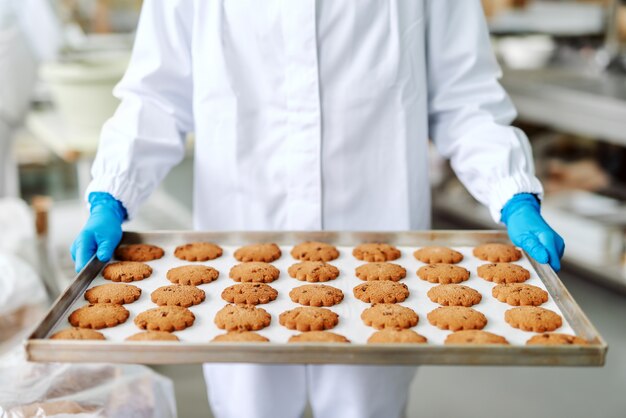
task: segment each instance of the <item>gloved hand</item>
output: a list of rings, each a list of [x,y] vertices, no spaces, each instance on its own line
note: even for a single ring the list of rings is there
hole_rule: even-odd
[[[75,268],[77,273],[84,267],[95,253],[99,260],[105,262],[111,259],[114,251],[122,237],[122,230],[121,226],[123,222],[127,217],[127,212],[121,203],[108,193],[95,192],[90,194],[88,199],[90,204],[90,216],[85,226],[73,243],[70,250],[72,257],[75,262]]]
[[[506,203],[502,210],[502,221],[506,224],[510,238],[514,244],[522,248],[533,258],[541,263],[548,263],[556,271],[560,270],[560,259],[563,255],[565,246],[562,238],[545,222],[540,213],[540,207],[538,199],[532,194],[522,193],[514,196]]]

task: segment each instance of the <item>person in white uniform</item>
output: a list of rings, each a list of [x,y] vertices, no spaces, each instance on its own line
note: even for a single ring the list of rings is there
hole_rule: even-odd
[[[58,32],[55,19],[50,6],[45,0],[0,0],[0,197],[15,197],[19,195],[17,167],[13,153],[13,144],[15,132],[22,122],[31,102],[39,60],[51,58],[55,54],[58,44]]]
[[[409,230],[430,228],[430,195],[428,175],[428,142],[431,137],[441,154],[450,159],[454,171],[474,197],[489,207],[495,221],[506,222],[511,239],[539,261],[558,269],[564,242],[538,214],[542,188],[534,173],[530,146],[523,132],[509,125],[516,112],[498,81],[499,69],[491,51],[487,29],[479,0],[289,0],[211,0],[145,0],[131,62],[115,93],[122,105],[104,127],[87,194],[91,207],[91,218],[71,248],[78,270],[94,255],[106,262],[121,238],[121,223],[133,214],[174,165],[183,159],[185,133],[195,131],[194,224],[200,230]],[[211,405],[216,417],[300,417],[308,398],[316,417],[400,417],[415,368],[386,366],[206,364],[205,373]]]
[[[13,0],[0,0],[0,197],[16,197],[18,193],[18,184],[17,167],[14,160],[12,148],[15,131],[21,122],[30,102],[32,90],[36,72],[36,63],[34,55],[30,48],[18,23],[17,12]]]

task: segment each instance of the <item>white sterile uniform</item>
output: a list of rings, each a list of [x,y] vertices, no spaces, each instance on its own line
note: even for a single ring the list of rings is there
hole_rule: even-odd
[[[15,131],[20,125],[29,105],[36,72],[36,60],[19,25],[16,7],[13,0],[0,0],[0,198],[18,195],[18,182],[17,167],[13,154],[13,138]]]
[[[441,154],[451,159],[455,172],[473,195],[488,207],[497,221],[503,204],[517,192],[542,193],[541,185],[534,176],[529,144],[523,133],[509,126],[516,113],[498,81],[499,70],[493,57],[479,0],[184,0],[146,0],[140,22],[133,56],[127,73],[115,92],[123,101],[114,117],[105,124],[89,190],[109,192],[124,204],[130,216],[184,154],[183,133],[193,130],[196,134],[194,196],[195,227],[202,230],[400,230],[429,228],[428,138],[432,138]],[[403,367],[248,365],[205,365],[211,403],[217,417],[298,417],[308,396],[316,417],[396,417],[402,413],[414,368]]]
[[[12,151],[14,133],[20,125],[29,107],[36,79],[38,59],[48,59],[55,55],[58,44],[58,34],[55,17],[52,12],[50,4],[45,0],[0,0],[0,197],[18,195],[18,182],[17,167]]]

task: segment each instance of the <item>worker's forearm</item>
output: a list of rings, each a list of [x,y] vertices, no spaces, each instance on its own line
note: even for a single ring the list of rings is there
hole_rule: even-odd
[[[500,212],[505,203],[517,193],[530,193],[541,196],[543,192],[542,186],[535,176],[530,145],[524,133],[510,125],[516,115],[516,111],[498,80],[500,71],[491,48],[487,26],[478,0],[458,2],[454,0],[428,0],[428,65],[430,134],[440,153],[451,160],[452,167],[461,181],[475,198],[489,207],[491,214],[495,221],[500,221]]]
[[[184,139],[187,132],[193,131],[191,42],[189,36],[192,8],[189,1],[173,0],[165,2],[155,1],[144,2],[132,55],[126,74],[113,92],[122,101],[115,114],[103,127],[97,156],[92,167],[93,180],[86,192],[107,192],[123,203],[130,218],[173,167],[183,159],[185,151]]]

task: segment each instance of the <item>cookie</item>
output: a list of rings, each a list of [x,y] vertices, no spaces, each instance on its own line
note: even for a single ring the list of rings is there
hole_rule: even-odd
[[[240,282],[269,283],[274,281],[280,276],[280,271],[272,265],[264,262],[246,262],[233,266],[230,271],[229,277],[235,281]]]
[[[268,303],[276,299],[279,293],[269,285],[262,283],[242,283],[225,288],[221,294],[222,299],[230,303],[255,305]]]
[[[539,334],[532,337],[525,343],[528,345],[588,345],[588,341],[584,339],[577,336],[565,334],[557,333],[545,333],[543,334]]]
[[[370,344],[385,343],[427,343],[427,338],[409,329],[396,329],[390,328],[378,331],[372,334],[366,342]]]
[[[453,344],[496,344],[509,345],[508,341],[503,337],[499,335],[484,331],[478,330],[462,330],[451,333],[447,336],[444,344],[448,345]]]
[[[459,283],[469,279],[470,273],[468,270],[462,267],[443,263],[439,263],[435,264],[430,264],[419,268],[417,274],[420,279],[433,283],[447,284],[454,283]]]
[[[428,246],[416,250],[413,254],[416,259],[424,263],[431,264],[437,263],[454,264],[461,262],[463,259],[462,253],[447,247],[439,246]]]
[[[401,256],[401,252],[394,246],[384,243],[367,243],[356,246],[353,250],[353,256],[358,259],[369,262],[380,262],[391,261],[397,259]]]
[[[302,332],[311,331],[321,331],[330,329],[336,326],[338,322],[338,315],[334,312],[328,309],[320,307],[298,307],[284,312],[279,315],[279,323],[289,329],[295,329]]]
[[[335,246],[326,243],[313,241],[309,241],[297,245],[292,248],[291,254],[294,259],[306,261],[322,261],[327,262],[335,259],[339,257],[339,252]]]
[[[544,290],[538,287],[532,285],[516,283],[504,283],[493,287],[492,292],[493,297],[512,306],[538,306],[548,301],[548,293]]]
[[[182,330],[193,325],[196,316],[187,308],[176,306],[163,306],[155,308],[139,313],[133,322],[141,329],[145,329],[149,331],[162,331],[169,332]]]
[[[488,281],[496,283],[520,283],[530,279],[530,272],[523,267],[515,264],[505,263],[494,263],[492,264],[485,264],[478,267],[477,270],[478,276]]]
[[[473,249],[473,253],[477,258],[494,263],[503,262],[513,262],[519,260],[523,253],[514,246],[509,244],[495,243],[489,243],[478,246]]]
[[[358,278],[365,281],[382,280],[398,281],[406,277],[406,269],[398,264],[383,262],[375,262],[361,265],[355,269],[355,273]]]
[[[167,279],[174,284],[185,285],[191,285],[195,286],[209,283],[215,280],[219,277],[219,271],[211,267],[200,265],[186,265],[184,266],[176,267],[169,270],[166,275]]]
[[[161,331],[143,331],[145,332],[140,332],[133,335],[124,339],[127,341],[179,341],[179,338],[175,335],[169,332]]]
[[[291,336],[288,341],[288,343],[304,343],[308,342],[325,343],[350,343],[350,340],[343,336],[332,332],[326,331],[311,331]]]
[[[474,289],[463,285],[455,284],[442,284],[432,287],[427,293],[427,295],[432,302],[445,306],[461,306],[470,307],[480,302],[482,298],[481,294]]]
[[[205,291],[195,286],[185,285],[170,285],[157,288],[151,295],[151,301],[160,306],[176,306],[187,307],[198,304],[205,301]]]
[[[123,261],[119,262],[116,262],[106,265],[101,275],[106,279],[115,282],[128,282],[139,281],[149,277],[152,273],[152,268],[148,265],[141,262],[129,261]]]
[[[261,342],[269,342],[269,339],[255,332],[249,331],[231,331],[224,334],[218,335],[211,340],[211,342]]]
[[[125,322],[129,316],[129,311],[121,305],[108,303],[90,303],[79,308],[72,312],[68,318],[71,325],[75,327],[97,329],[115,326]]]
[[[74,328],[67,328],[59,331],[49,337],[50,339],[61,340],[106,340],[105,336],[101,333],[92,329],[82,328],[72,327]]]
[[[258,330],[267,327],[271,321],[271,316],[268,312],[261,308],[256,307],[252,305],[240,305],[228,304],[218,311],[214,319],[215,324],[221,329],[232,331],[236,330],[241,331],[245,331]]]
[[[532,306],[523,306],[510,309],[505,312],[505,321],[511,326],[525,331],[540,332],[548,332],[559,328],[562,324],[562,320],[561,316],[554,312],[544,308]]]
[[[479,330],[485,327],[487,323],[487,319],[483,313],[468,307],[458,306],[446,306],[444,307],[440,307],[428,313],[427,317],[430,324],[444,330],[458,331],[459,330]]]
[[[361,318],[366,325],[371,326],[377,329],[395,328],[399,328],[403,329],[412,327],[418,324],[419,316],[411,309],[397,304],[379,303],[373,305],[362,312]]]
[[[235,251],[234,256],[238,261],[245,262],[250,262],[254,261],[259,262],[271,262],[281,258],[281,249],[274,243],[262,243],[260,244],[256,244],[244,246]]]
[[[339,276],[340,272],[338,268],[325,262],[319,261],[305,261],[293,265],[288,268],[288,273],[291,277],[301,281],[314,282],[325,282],[336,279]]]
[[[356,298],[367,303],[396,303],[404,301],[409,295],[409,291],[407,285],[391,281],[370,281],[354,287],[353,293]]]
[[[206,261],[215,259],[221,256],[223,252],[222,248],[214,243],[204,242],[195,242],[178,246],[173,253],[177,258],[188,261]]]
[[[294,288],[290,291],[289,296],[293,302],[301,304],[301,305],[319,307],[323,306],[327,307],[335,305],[339,303],[344,299],[344,295],[341,290],[331,286],[325,285],[310,285],[304,285]]]
[[[91,303],[103,303],[124,304],[131,303],[139,299],[141,293],[141,289],[133,285],[123,284],[107,284],[96,286],[87,290],[84,295],[84,298]]]
[[[148,244],[132,244],[120,246],[116,249],[114,254],[116,259],[123,261],[128,261],[143,262],[150,261],[162,258],[164,254],[163,249],[157,246]]]

